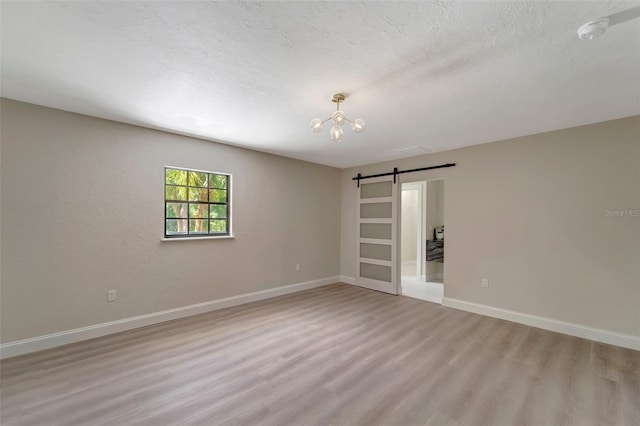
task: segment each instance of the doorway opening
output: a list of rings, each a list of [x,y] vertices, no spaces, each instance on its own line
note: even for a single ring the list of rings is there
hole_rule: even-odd
[[[402,295],[441,304],[444,290],[444,179],[406,183],[402,184],[401,198],[400,265],[401,276],[400,283],[400,291]]]

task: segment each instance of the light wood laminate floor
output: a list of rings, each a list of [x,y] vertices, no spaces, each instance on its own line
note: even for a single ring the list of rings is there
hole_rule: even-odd
[[[331,424],[370,425],[640,425],[640,352],[607,345],[451,309],[406,297],[396,297],[347,285],[337,284],[148,327],[1,361],[1,425],[165,425],[186,424],[209,425],[326,425]]]

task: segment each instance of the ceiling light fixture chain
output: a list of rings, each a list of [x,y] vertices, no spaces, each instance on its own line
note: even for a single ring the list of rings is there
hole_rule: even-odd
[[[346,95],[341,93],[333,95],[332,102],[336,103],[336,110],[332,115],[332,116],[324,120],[318,119],[318,118],[311,120],[310,127],[313,132],[318,133],[322,131],[324,127],[324,123],[330,120],[333,120],[334,125],[330,130],[331,139],[336,142],[341,142],[343,137],[343,131],[342,126],[345,121],[351,124],[352,130],[356,133],[362,133],[365,128],[365,122],[361,119],[350,120],[346,116],[343,111],[340,110],[340,103],[346,99]]]

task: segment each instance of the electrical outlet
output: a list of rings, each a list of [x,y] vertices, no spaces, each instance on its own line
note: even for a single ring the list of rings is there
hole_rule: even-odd
[[[298,262],[295,266],[295,270],[298,271],[302,270],[301,269],[301,266]]]
[[[482,279],[482,283],[481,286],[485,288],[488,288],[489,286],[489,280],[487,279]]]
[[[115,301],[117,297],[116,290],[109,290],[108,293],[108,302],[110,302]]]

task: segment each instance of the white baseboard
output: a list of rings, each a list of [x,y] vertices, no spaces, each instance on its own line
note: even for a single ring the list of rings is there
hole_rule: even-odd
[[[347,276],[341,275],[339,277],[340,282],[348,284],[355,285],[356,281],[356,278]]]
[[[474,303],[445,297],[443,300],[443,306],[487,316],[506,320],[530,326],[600,342],[636,350],[640,350],[640,337],[590,327],[548,318],[536,316]]]
[[[464,301],[445,297],[441,305],[448,307],[487,316],[506,320],[522,324],[591,340],[636,350],[640,350],[640,337],[581,325],[522,313]],[[352,277],[342,275],[339,277],[341,282],[354,285],[356,280]]]
[[[341,277],[336,276],[316,280],[293,284],[231,297],[181,307],[114,321],[50,334],[22,340],[0,344],[0,359],[12,357],[107,335],[185,317],[239,305],[335,283],[341,281]]]

